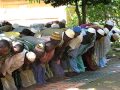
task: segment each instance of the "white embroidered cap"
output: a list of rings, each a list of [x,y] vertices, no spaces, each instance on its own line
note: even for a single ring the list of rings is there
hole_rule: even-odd
[[[100,35],[104,36],[105,32],[103,31],[105,30],[99,29],[97,31]]]
[[[119,34],[120,34],[120,29],[116,27],[114,27],[113,26],[112,31],[114,31]]]
[[[107,20],[106,23],[107,25],[114,26],[114,21],[112,20]]]
[[[36,57],[36,54],[32,52],[28,52],[26,55],[27,59],[32,62],[34,62]]]
[[[51,26],[51,28],[59,28],[59,25],[55,23],[54,22]]]
[[[106,28],[103,29],[106,35],[107,34],[109,33],[109,30]]]
[[[111,36],[116,40],[118,40],[120,37],[120,35],[117,33],[115,33]]]
[[[88,28],[88,30],[87,31],[91,33],[96,33],[95,29],[93,28]]]
[[[65,32],[66,35],[70,38],[74,38],[75,34],[75,32],[71,29],[67,29]]]

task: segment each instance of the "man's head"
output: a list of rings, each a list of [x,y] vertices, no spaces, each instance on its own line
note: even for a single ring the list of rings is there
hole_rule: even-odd
[[[13,47],[13,51],[15,54],[18,53],[22,52],[24,49],[24,44],[19,42],[12,42]]]
[[[75,31],[75,36],[73,37],[77,37],[79,34],[80,36],[81,30],[80,26],[76,26],[74,27],[73,28],[74,33]]]
[[[34,34],[31,30],[27,29],[23,29],[23,31],[19,33],[22,35],[29,36],[34,36]]]
[[[113,27],[112,30],[112,32],[115,32],[120,34],[120,29],[116,27]]]
[[[86,34],[90,37],[91,37],[96,34],[96,32],[94,28],[88,28],[88,31],[87,29]]]
[[[120,37],[120,35],[119,34],[115,32],[115,34],[114,32],[111,36],[111,39],[109,39],[113,42],[117,41]]]
[[[51,41],[54,45],[58,45],[62,39],[62,38],[59,32],[53,32],[50,38]]]
[[[86,44],[90,43],[93,39],[93,37],[96,33],[95,29],[93,28],[88,28],[87,32],[86,30],[86,35],[83,36],[83,39],[82,44]]]
[[[69,41],[74,38],[75,34],[75,32],[73,30],[69,29],[67,29],[64,33],[63,40],[68,42]]]
[[[36,58],[40,58],[42,55],[43,57],[43,55],[45,51],[45,45],[42,43],[40,43],[36,45],[34,49],[34,53],[36,54]]]
[[[26,54],[26,58],[29,63],[30,63],[34,62],[36,58],[36,54],[35,53],[30,51],[31,52],[27,52]]]
[[[9,41],[5,40],[0,40],[0,56],[4,56],[8,54],[11,48],[11,45]]]
[[[100,29],[99,28],[96,32],[96,40],[100,40],[103,36],[104,38],[105,33],[104,30]]]
[[[104,26],[106,28],[110,31],[111,31],[111,30],[114,26],[114,21],[110,20],[106,21],[106,22]]]
[[[105,36],[108,35],[109,31],[108,28],[103,28],[104,32],[105,32]]]

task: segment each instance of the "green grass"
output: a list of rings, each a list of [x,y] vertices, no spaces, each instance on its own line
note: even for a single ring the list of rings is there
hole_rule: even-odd
[[[49,29],[42,30],[41,33],[43,36],[49,36],[54,32],[59,32],[60,34],[67,29],[64,28],[60,29],[56,29],[48,28]]]

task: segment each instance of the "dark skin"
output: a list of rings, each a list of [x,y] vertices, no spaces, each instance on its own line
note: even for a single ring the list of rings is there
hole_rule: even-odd
[[[9,52],[9,48],[7,47],[3,48],[0,48],[0,56],[6,56]]]
[[[90,43],[92,40],[92,38],[94,34],[89,32],[88,33],[87,31],[85,36],[83,36],[83,41],[80,43],[84,45]]]
[[[59,45],[60,41],[60,40],[49,39],[51,40],[47,42],[45,46],[46,53],[47,52],[48,52],[54,49]]]
[[[14,54],[16,54],[22,52],[24,48],[24,45],[22,44],[18,44],[14,46],[13,45],[13,50]]]
[[[110,30],[114,27],[106,24],[104,27],[105,28],[106,28],[110,31],[112,31]]]
[[[5,40],[0,40],[0,56],[6,56],[9,52],[11,48],[11,46],[9,42]]]
[[[59,60],[62,56],[62,54],[67,46],[68,46],[70,40],[73,40],[70,38],[64,33],[64,34],[63,38],[64,42],[61,47],[57,47],[55,51],[55,54],[53,58],[55,60]]]
[[[11,49],[11,46],[9,42],[5,40],[0,40],[0,56],[5,57],[8,55]],[[5,76],[0,72],[0,78]],[[0,61],[0,63],[3,63],[5,61]]]
[[[96,33],[96,40],[99,40],[103,37],[105,36],[100,35],[97,31]]]
[[[68,42],[73,39],[70,38],[64,33],[63,39],[65,44],[66,43]]]
[[[113,37],[112,35],[110,39],[112,41],[110,42],[115,42],[116,41]]]
[[[44,56],[45,53],[46,52],[49,52],[56,48],[59,44],[60,42],[60,40],[49,39],[51,40],[47,42],[46,41],[45,48],[45,52],[44,51],[38,51],[34,49],[35,55],[36,53],[37,58],[35,62],[40,62],[40,58]]]
[[[75,32],[75,34],[74,38],[75,38],[80,35],[80,32]]]
[[[35,35],[32,31],[28,29],[25,29],[20,33],[22,37],[22,35],[25,36],[23,35],[28,36],[34,36]]]

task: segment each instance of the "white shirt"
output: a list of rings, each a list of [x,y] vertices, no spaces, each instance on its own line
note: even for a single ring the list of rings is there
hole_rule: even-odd
[[[3,75],[6,75],[7,73],[11,75],[13,71],[14,71],[19,68],[24,64],[24,59],[26,51],[25,49],[23,52],[16,54],[9,58],[5,60],[5,63],[4,63],[2,71]]]
[[[72,48],[70,49],[75,49],[79,47],[83,39],[83,37],[82,32],[80,35],[75,38],[71,40],[69,46]]]

